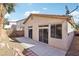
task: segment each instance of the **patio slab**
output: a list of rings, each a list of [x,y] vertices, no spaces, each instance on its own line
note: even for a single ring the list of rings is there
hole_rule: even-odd
[[[21,42],[21,44],[24,48],[28,48],[38,55],[39,56],[65,56],[66,53],[67,52],[60,49],[52,47],[47,44],[40,42],[35,41],[30,39],[28,39],[24,37],[17,37],[16,39]]]

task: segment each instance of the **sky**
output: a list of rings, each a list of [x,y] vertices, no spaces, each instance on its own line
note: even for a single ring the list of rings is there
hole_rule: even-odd
[[[10,20],[20,20],[24,18],[29,17],[27,16],[31,13],[35,13],[40,14],[38,13],[43,14],[48,14],[61,15],[65,15],[65,10],[66,12],[65,7],[66,4],[71,12],[77,5],[79,5],[78,3],[17,3],[15,7],[15,12],[10,13],[12,14],[7,14],[6,13],[5,18],[8,18]],[[79,15],[78,17],[79,13],[79,8],[70,15],[73,15],[74,16],[76,20],[75,19],[76,22],[79,21],[78,18],[79,20]]]

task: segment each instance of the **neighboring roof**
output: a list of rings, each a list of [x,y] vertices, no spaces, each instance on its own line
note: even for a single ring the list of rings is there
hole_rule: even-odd
[[[31,16],[37,16],[44,17],[55,18],[67,19],[70,20],[72,18],[70,16],[62,15],[54,15],[42,14],[30,14],[27,19],[22,23],[25,24]]]
[[[16,23],[16,21],[8,21],[11,23]]]
[[[26,19],[22,19],[15,22],[20,22],[25,20]]]

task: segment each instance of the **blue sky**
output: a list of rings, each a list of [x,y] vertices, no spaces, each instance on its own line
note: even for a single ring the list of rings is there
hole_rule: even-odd
[[[28,16],[28,14],[33,13],[38,13],[47,14],[51,14],[64,15],[65,13],[65,5],[67,5],[71,11],[72,10],[79,4],[75,3],[19,3],[17,4],[16,4],[15,8],[15,12],[13,12],[9,15],[7,16],[9,20],[19,20],[24,18]],[[79,8],[76,10],[76,11],[78,15],[79,9]]]

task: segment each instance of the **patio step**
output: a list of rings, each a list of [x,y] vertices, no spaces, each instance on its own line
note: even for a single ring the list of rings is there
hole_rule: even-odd
[[[25,49],[23,52],[24,55],[27,56],[37,56],[37,54],[33,52],[33,51],[29,49]]]

